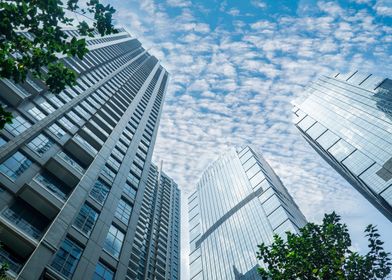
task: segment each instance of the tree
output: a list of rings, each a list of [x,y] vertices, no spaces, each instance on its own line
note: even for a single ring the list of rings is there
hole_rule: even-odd
[[[385,252],[382,246],[383,244],[377,231],[378,231],[373,225],[369,225],[365,230],[366,236],[369,242],[369,251],[366,255],[361,255],[356,252],[350,251],[351,241],[346,224],[340,223],[340,216],[334,213],[326,214],[321,225],[309,223],[300,230],[300,234],[286,233],[287,240],[285,241],[280,237],[275,234],[273,243],[267,247],[264,243],[258,246],[257,258],[263,262],[266,266],[258,268],[262,279],[281,280],[294,280],[298,279],[305,280],[329,280],[386,279],[391,271],[390,253]]]
[[[62,62],[58,60],[58,55],[63,55],[81,58],[88,52],[85,39],[70,38],[62,29],[67,26],[74,26],[82,36],[92,36],[95,29],[101,36],[117,32],[112,23],[112,19],[115,9],[109,5],[103,5],[97,0],[86,0],[84,9],[78,6],[78,0],[67,0],[66,6],[59,0],[20,0],[16,1],[0,1],[0,78],[10,79],[17,83],[24,82],[28,75],[43,80],[51,93],[59,93],[67,86],[75,85],[77,76],[74,71],[64,66]],[[0,130],[7,123],[12,122],[12,116],[0,103]],[[86,20],[81,21],[75,26],[72,18],[66,15],[66,11],[82,15]]]
[[[9,267],[7,263],[1,263],[0,266],[1,266],[0,269],[0,280],[5,280],[10,279],[8,278],[6,273]]]

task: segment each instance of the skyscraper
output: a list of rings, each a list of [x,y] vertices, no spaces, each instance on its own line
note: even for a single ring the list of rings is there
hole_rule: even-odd
[[[267,244],[272,241],[274,233],[284,236],[285,231],[297,232],[299,228],[305,225],[306,220],[279,178],[262,156],[249,147],[237,150],[233,149],[219,158],[206,169],[197,185],[196,191],[190,195],[188,200],[189,212],[190,244],[190,274],[192,280],[209,279],[258,279],[257,270],[258,262],[256,258],[257,246],[263,242]]]
[[[0,239],[2,246],[0,250],[0,261],[9,263],[11,274],[22,279],[134,279],[148,279],[134,276],[135,267],[145,266],[148,272],[154,273],[156,279],[173,279],[162,272],[162,267],[174,274],[179,270],[178,258],[174,255],[178,253],[179,241],[178,211],[179,203],[177,185],[165,175],[159,175],[156,167],[150,164],[168,80],[168,74],[155,57],[150,55],[141,45],[139,41],[120,28],[119,34],[86,39],[90,50],[83,60],[75,58],[62,58],[64,64],[78,73],[77,85],[67,88],[58,95],[50,94],[40,81],[29,77],[24,84],[16,84],[8,80],[0,80],[1,102],[7,105],[14,115],[13,123],[1,131],[0,138]],[[78,36],[77,30],[65,30],[70,36]],[[161,212],[153,216],[148,216],[157,206]],[[152,192],[154,203],[148,201]]]
[[[330,76],[323,76],[309,85],[304,94],[299,99],[294,101],[294,121],[296,126],[307,141],[324,159],[392,222],[392,81],[374,75],[355,72],[345,73],[336,73]]]
[[[180,279],[180,192],[176,183],[168,176],[152,164],[148,175],[146,188],[139,217],[129,266],[130,270],[129,275],[129,279],[137,279],[176,280]]]

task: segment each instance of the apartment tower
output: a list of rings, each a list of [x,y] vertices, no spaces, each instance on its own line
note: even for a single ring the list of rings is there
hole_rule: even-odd
[[[284,237],[286,231],[297,232],[299,228],[305,225],[306,220],[279,178],[262,156],[248,146],[237,150],[233,149],[221,156],[206,169],[197,185],[196,191],[190,195],[188,200],[189,212],[190,244],[190,279],[197,280],[220,279],[224,280],[251,279],[259,279],[257,272],[258,262],[256,258],[257,246],[262,243],[271,244],[274,233]]]
[[[97,35],[86,40],[89,50],[82,61],[77,58],[61,58],[64,64],[78,73],[77,85],[67,88],[58,95],[50,94],[41,81],[28,77],[25,83],[17,84],[8,80],[0,80],[0,100],[14,116],[12,124],[8,124],[0,133],[0,243],[0,262],[9,263],[9,274],[20,279],[177,279],[179,271],[178,253],[179,249],[179,192],[176,183],[151,164],[151,160],[169,75],[156,58],[148,53],[137,39],[131,37],[123,28],[116,34],[102,37]],[[64,30],[69,36],[78,36],[77,30]],[[149,215],[155,209],[159,209],[159,213]],[[24,32],[27,39],[31,36]]]
[[[348,73],[335,73],[329,76],[322,76],[317,80],[310,84],[301,97],[293,102],[294,106],[294,121],[296,126],[307,141],[326,161],[371,203],[392,222],[392,80],[355,71]]]

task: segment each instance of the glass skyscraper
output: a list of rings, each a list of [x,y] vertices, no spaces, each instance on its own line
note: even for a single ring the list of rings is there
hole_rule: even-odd
[[[392,80],[355,71],[348,73],[335,73],[329,76],[323,76],[311,84],[300,98],[294,101],[294,120],[295,124],[303,136],[320,155],[367,199],[392,222]]]
[[[56,95],[49,93],[42,82],[29,76],[24,84],[16,84],[9,80],[0,80],[0,100],[14,116],[13,123],[7,125],[0,133],[0,263],[8,262],[10,275],[24,280],[39,279],[177,279],[179,272],[179,190],[175,183],[151,164],[151,160],[168,80],[168,74],[155,57],[150,55],[141,45],[139,41],[120,28],[119,33],[103,37],[86,38],[89,51],[82,60],[75,58],[61,58],[64,64],[78,73],[77,84]],[[77,31],[71,29],[64,31],[71,36],[78,36]],[[27,39],[31,39],[28,33],[24,33]]]
[[[286,231],[297,232],[307,221],[278,177],[263,157],[248,146],[241,149],[233,149],[221,156],[206,169],[197,185],[196,191],[190,195],[188,200],[189,212],[190,244],[190,276],[191,280],[209,279],[236,280],[260,279],[257,274],[258,260],[256,259],[257,245],[264,243],[269,244],[273,239],[273,234],[284,236]]]

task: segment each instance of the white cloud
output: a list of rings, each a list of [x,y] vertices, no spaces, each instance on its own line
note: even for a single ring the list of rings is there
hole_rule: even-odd
[[[252,0],[251,3],[254,6],[258,8],[263,9],[267,8],[267,3],[266,5],[265,1],[256,0]]]
[[[335,2],[320,2],[315,6],[321,14],[313,15],[272,17],[268,20],[255,17],[254,22],[234,21],[235,29],[229,31],[219,20],[215,26],[206,18],[197,18],[194,12],[182,3],[187,1],[173,1],[168,4],[181,8],[178,15],[168,15],[164,5],[158,5],[151,1],[136,2],[136,9],[118,8],[118,18],[146,47],[150,47],[172,75],[166,98],[154,154],[154,161],[164,160],[164,170],[177,181],[185,197],[193,190],[201,173],[218,154],[231,146],[252,144],[259,148],[288,188],[307,217],[312,221],[320,220],[323,212],[337,210],[350,219],[353,228],[361,228],[364,222],[355,216],[355,210],[364,200],[328,166],[319,157],[300,136],[291,123],[292,114],[290,101],[303,92],[303,87],[319,74],[359,67],[376,74],[387,75],[389,70],[379,65],[391,65],[390,47],[392,28],[379,23],[366,9],[357,11],[344,9]],[[234,17],[242,11],[231,8],[225,0],[220,6],[222,12],[230,11]],[[366,206],[356,211],[365,215],[365,211],[375,211],[365,202]],[[374,8],[380,7],[380,14],[385,12],[385,3],[378,2]],[[183,261],[187,262],[187,257],[183,255]]]
[[[374,8],[377,14],[383,16],[392,17],[392,1],[388,0],[377,0],[376,4],[375,4]]]
[[[185,0],[167,0],[166,2],[169,6],[176,7],[188,7],[192,5],[191,1]]]
[[[236,16],[240,15],[240,10],[236,8],[233,8],[228,11],[227,12],[229,15]]]

